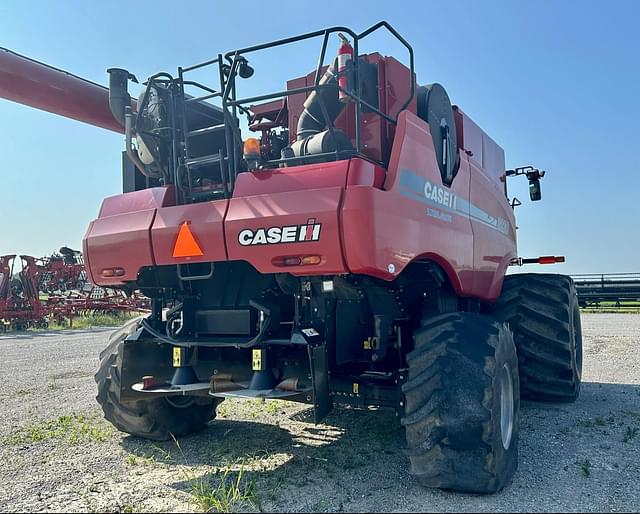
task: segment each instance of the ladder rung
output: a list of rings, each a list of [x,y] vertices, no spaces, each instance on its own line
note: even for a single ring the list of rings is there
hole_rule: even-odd
[[[219,131],[224,130],[225,126],[224,124],[219,124],[221,125],[216,125],[202,128],[190,131],[186,134],[189,136],[198,136],[210,133]]]
[[[186,159],[185,164],[190,167],[198,167],[221,162],[219,154],[213,154],[211,155],[207,155],[195,158]]]

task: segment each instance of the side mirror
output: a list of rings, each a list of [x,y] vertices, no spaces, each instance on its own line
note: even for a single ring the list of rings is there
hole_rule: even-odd
[[[535,178],[533,179],[529,179],[529,192],[531,201],[537,201],[541,200],[541,195],[540,178]]]
[[[531,166],[527,166],[505,171],[505,178],[513,176],[525,175],[529,182],[529,192],[531,201],[537,201],[541,200],[541,194],[540,179],[545,176],[545,171],[541,171]]]

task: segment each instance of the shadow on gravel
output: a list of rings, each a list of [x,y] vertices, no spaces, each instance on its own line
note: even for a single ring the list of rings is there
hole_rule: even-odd
[[[83,329],[70,329],[52,330],[33,332],[29,331],[23,332],[0,332],[0,342],[4,339],[17,340],[25,340],[56,337],[64,335],[80,335],[93,334],[103,332],[107,332],[115,330],[118,327],[93,327],[95,328]]]
[[[124,450],[133,455],[148,458],[171,465],[184,465],[195,466],[199,465],[224,466],[243,460],[261,458],[272,452],[281,451],[292,446],[293,441],[290,433],[274,425],[255,422],[220,420],[214,420],[204,431],[179,439],[177,443],[173,441],[159,442],[150,441],[131,436],[123,438],[121,444]]]
[[[337,409],[318,427],[312,423],[313,411],[308,409],[291,417],[292,420],[309,424],[297,427],[294,433],[273,424],[242,421],[214,420],[205,431],[179,440],[177,445],[173,441],[156,443],[128,436],[122,440],[122,446],[129,454],[149,457],[169,465],[230,467],[237,472],[242,466],[244,479],[256,483],[258,490],[268,495],[285,485],[299,486],[327,483],[327,479],[339,476],[347,480],[359,470],[365,470],[372,475],[382,474],[390,484],[406,475],[403,454],[404,434],[395,413],[387,411],[358,411],[347,409]],[[176,476],[179,480],[172,485],[177,489],[189,490],[195,478],[215,484],[220,477],[220,472],[203,476]]]
[[[176,473],[173,488],[188,491],[195,478],[215,485],[222,477],[219,468],[228,467],[236,472],[243,466],[243,480],[254,483],[262,501],[271,509],[314,511],[348,509],[350,502],[366,496],[376,498],[376,511],[397,510],[396,498],[401,489],[409,502],[444,501],[453,498],[475,509],[492,506],[511,505],[525,491],[531,489],[532,477],[547,497],[563,494],[563,482],[554,478],[559,472],[582,479],[575,460],[590,439],[601,437],[600,424],[609,424],[608,431],[616,442],[608,450],[612,456],[625,448],[637,452],[637,444],[631,445],[622,442],[627,427],[640,427],[640,385],[595,383],[583,383],[582,395],[576,403],[567,404],[521,402],[520,468],[512,484],[500,493],[489,497],[422,489],[409,476],[407,459],[402,449],[405,445],[404,432],[395,413],[388,411],[360,411],[337,408],[320,426],[313,425],[311,408],[296,414],[289,419],[300,423],[289,431],[274,424],[244,421],[214,420],[204,432],[172,442],[156,443],[130,437],[122,439],[122,447],[132,455],[152,458],[169,465],[206,465],[218,468],[213,473],[191,476]],[[557,440],[564,452],[552,451],[553,444],[542,451],[543,441]],[[538,510],[535,503],[522,504],[523,511]],[[338,485],[341,489],[340,494],[331,494],[330,489]]]

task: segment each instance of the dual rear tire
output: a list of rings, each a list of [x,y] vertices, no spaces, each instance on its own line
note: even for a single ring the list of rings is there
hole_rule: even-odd
[[[496,319],[508,323],[513,332],[519,360],[522,397],[530,400],[552,402],[572,402],[578,398],[581,386],[582,362],[582,336],[579,306],[575,286],[571,278],[565,275],[545,274],[518,274],[505,277],[501,296],[491,312]]]

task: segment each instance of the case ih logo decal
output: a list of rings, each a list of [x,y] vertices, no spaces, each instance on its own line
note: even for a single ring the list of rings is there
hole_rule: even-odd
[[[282,226],[277,226],[266,228],[260,228],[255,230],[249,229],[242,230],[238,235],[238,243],[243,246],[302,242],[313,241],[319,241],[321,229],[321,224],[312,218],[307,221],[307,224],[302,225]]]
[[[441,187],[426,180],[423,189],[425,198],[441,206],[456,210],[457,196]]]
[[[407,197],[428,205],[427,215],[438,220],[452,223],[454,215],[466,217],[483,224],[506,235],[510,234],[510,228],[507,220],[491,215],[479,207],[456,195],[444,188],[408,170],[400,170],[400,193]]]

